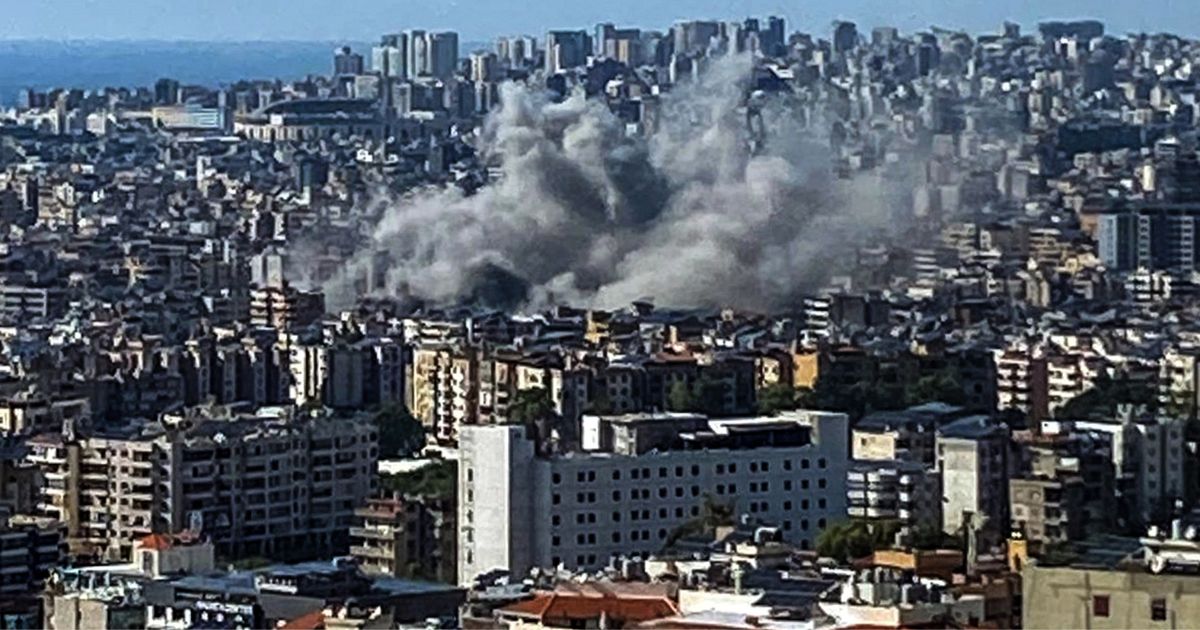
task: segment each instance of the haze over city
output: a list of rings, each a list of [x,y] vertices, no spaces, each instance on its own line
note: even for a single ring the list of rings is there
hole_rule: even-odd
[[[1200,620],[1200,47],[1196,3],[631,2],[29,1],[6,7],[0,30],[0,627],[195,629],[722,628],[737,630],[1175,628]]]
[[[1012,0],[952,2],[921,0],[899,3],[883,0],[785,2],[778,0],[667,0],[660,2],[614,0],[607,2],[558,2],[546,3],[480,0],[354,0],[332,5],[324,0],[206,0],[200,3],[169,0],[46,0],[5,3],[0,39],[143,39],[364,41],[373,38],[378,27],[405,28],[418,23],[425,28],[457,30],[465,41],[486,41],[498,35],[582,26],[608,21],[647,28],[677,20],[698,18],[733,19],[756,14],[781,15],[798,28],[821,30],[837,19],[855,20],[863,26],[890,25],[911,31],[936,25],[976,32],[993,29],[1006,19],[1030,25],[1044,19],[1096,18],[1105,21],[1114,32],[1168,30],[1186,35],[1200,33],[1200,4],[1186,0],[1150,0],[1143,2],[1097,2],[1090,0]]]

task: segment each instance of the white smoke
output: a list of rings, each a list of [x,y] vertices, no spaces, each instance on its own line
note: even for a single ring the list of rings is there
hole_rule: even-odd
[[[745,106],[751,64],[747,58],[731,57],[715,62],[697,79],[661,97],[657,126],[647,137],[632,137],[602,101],[575,94],[558,104],[537,90],[511,83],[501,87],[501,106],[488,119],[482,134],[482,155],[499,161],[502,177],[470,197],[455,189],[429,189],[388,204],[369,241],[325,289],[332,305],[354,299],[351,280],[364,274],[371,261],[386,259],[386,293],[446,304],[481,298],[481,284],[534,307],[558,302],[612,309],[646,297],[668,306],[720,306],[772,309],[825,279],[833,259],[888,224],[895,214],[889,199],[909,200],[908,192],[890,196],[879,178],[860,176],[849,182],[832,176],[830,149],[801,124],[801,109],[785,99],[765,99],[762,109],[767,141],[762,151],[751,151]]]

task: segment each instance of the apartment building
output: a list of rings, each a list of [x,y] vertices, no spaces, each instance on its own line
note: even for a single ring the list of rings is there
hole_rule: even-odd
[[[923,464],[915,462],[877,460],[877,461],[852,461],[847,472],[847,515],[853,519],[879,523],[898,523],[903,531],[939,529],[942,523],[942,495],[939,475]]]
[[[1049,416],[1048,385],[1048,377],[1046,359],[1039,350],[1023,344],[1018,344],[994,351],[993,360],[996,367],[996,406],[997,410],[1014,409],[1030,415],[1035,420],[1041,420]]]
[[[127,560],[134,540],[150,534],[198,530],[211,537],[219,552],[227,556],[314,554],[340,545],[353,521],[354,509],[373,493],[377,455],[377,433],[369,418],[337,416],[327,412],[303,412],[290,408],[261,408],[254,412],[239,412],[228,407],[197,407],[180,414],[168,414],[157,423],[133,423],[117,428],[59,435],[47,434],[30,439],[31,458],[42,470],[46,483],[41,493],[39,512],[65,522],[72,553]]]
[[[390,337],[370,337],[353,340],[336,339],[329,343],[319,339],[305,339],[300,335],[285,335],[288,363],[286,376],[290,399],[299,405],[318,403],[337,409],[353,409],[404,402],[407,351],[397,339]]]
[[[290,286],[254,288],[250,293],[250,324],[257,326],[268,326],[281,330],[290,330],[296,327],[306,326],[320,319],[325,314],[324,295],[316,291],[303,291]]]
[[[636,554],[645,557],[662,549],[679,526],[700,516],[706,500],[730,506],[734,511],[780,527],[785,539],[804,549],[811,549],[820,530],[845,518],[848,420],[845,414],[799,411],[766,418],[711,420],[692,414],[641,414],[583,417],[582,450],[543,456],[524,426],[464,426],[461,432],[458,500],[459,540],[459,580],[465,583],[481,572],[500,567],[521,575],[533,567],[599,568],[616,556]]]
[[[968,416],[941,427],[937,435],[937,465],[942,477],[943,507],[943,531],[953,534],[961,531],[967,515],[986,518],[990,531],[1007,534],[1009,523],[1008,485],[1009,475],[1009,429],[985,416]]]
[[[453,500],[424,497],[393,496],[384,498],[373,498],[354,512],[359,524],[350,529],[350,555],[358,559],[363,570],[370,574],[379,574],[408,578],[421,578],[453,583],[457,568],[457,554],[456,507]]]
[[[566,369],[561,359],[549,354],[497,351],[485,352],[480,349],[449,344],[436,343],[423,345],[414,349],[406,399],[412,412],[430,430],[438,444],[451,445],[457,443],[460,428],[465,425],[503,422],[508,416],[509,406],[517,392],[532,389],[545,389],[557,414],[569,419],[578,418],[588,397],[589,378],[585,371]]]
[[[0,600],[12,601],[19,598],[40,596],[46,579],[52,570],[64,560],[63,530],[60,523],[52,519],[21,515],[11,515],[0,511]]]
[[[1173,414],[1188,417],[1195,416],[1200,409],[1200,364],[1200,346],[1190,343],[1171,346],[1164,351],[1160,364],[1158,383],[1158,401],[1161,408]]]
[[[1185,431],[1188,420],[1165,417],[1141,416],[1129,409],[1110,421],[1073,422],[1076,430],[1094,432],[1107,435],[1111,443],[1112,468],[1117,472],[1114,482],[1118,520],[1145,524],[1161,520],[1175,508],[1176,504],[1185,502],[1191,493],[1186,483],[1185,453],[1189,452]]]
[[[1086,518],[1082,510],[1084,498],[1084,481],[1077,477],[1058,478],[1014,478],[1009,481],[1009,497],[1013,531],[1021,532],[1026,540],[1042,543],[1059,543],[1079,538],[1083,535]]]
[[[852,457],[856,460],[871,460],[894,461],[899,460],[932,466],[936,463],[935,447],[937,428],[965,415],[966,411],[961,407],[934,402],[908,408],[903,410],[874,412],[863,417],[855,425],[851,439]]]

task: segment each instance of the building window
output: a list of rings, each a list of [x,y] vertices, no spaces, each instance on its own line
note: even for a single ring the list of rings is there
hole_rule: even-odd
[[[1167,604],[1165,598],[1156,598],[1151,601],[1151,610],[1150,612],[1151,620],[1156,621],[1165,621],[1167,618]]]
[[[1092,597],[1092,608],[1093,616],[1106,618],[1109,617],[1110,612],[1109,608],[1110,600],[1109,596],[1105,595],[1097,595]]]
[[[619,481],[621,478],[621,474],[619,470],[614,470],[612,474],[612,479],[615,481]]]

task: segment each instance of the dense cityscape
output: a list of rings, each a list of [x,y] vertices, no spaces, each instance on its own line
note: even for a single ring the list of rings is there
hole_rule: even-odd
[[[0,119],[0,624],[6,628],[780,628],[1173,628],[1200,626],[1200,41],[1167,34],[1112,34],[1094,20],[1002,24],[991,34],[936,28],[913,33],[840,21],[818,34],[769,18],[681,21],[657,31],[612,25],[504,37],[463,56],[456,32],[409,30],[382,35],[370,49],[336,48],[324,76],[195,86],[166,77],[151,85],[23,90]]]

